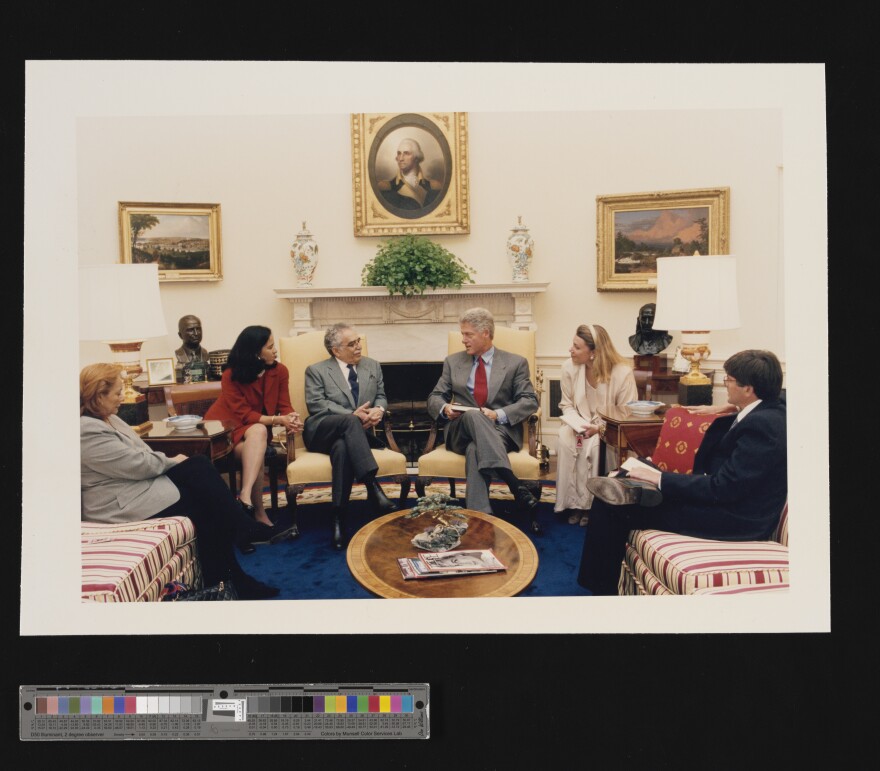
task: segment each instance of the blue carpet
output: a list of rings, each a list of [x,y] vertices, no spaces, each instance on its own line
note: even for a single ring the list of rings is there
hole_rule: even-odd
[[[258,546],[253,554],[237,556],[245,570],[256,578],[280,588],[281,592],[277,599],[296,600],[369,599],[377,597],[360,585],[351,574],[346,561],[345,550],[337,551],[331,546],[331,525],[329,504],[316,503],[298,506],[299,538],[274,545]],[[577,584],[576,579],[584,537],[584,529],[576,525],[570,525],[553,512],[553,503],[540,503],[538,519],[544,530],[543,536],[535,536],[527,529],[523,530],[534,544],[538,553],[539,567],[533,582],[518,596],[546,597],[553,596],[589,596],[590,592]],[[373,518],[364,501],[351,501],[346,530],[350,536]],[[523,528],[527,526],[525,518],[512,512],[512,501],[492,500],[493,513]]]

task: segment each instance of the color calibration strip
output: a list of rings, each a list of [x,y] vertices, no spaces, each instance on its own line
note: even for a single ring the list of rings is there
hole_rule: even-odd
[[[24,740],[95,740],[193,738],[429,738],[428,684],[293,684],[285,685],[191,686],[24,686],[20,688],[21,723],[20,737]]]

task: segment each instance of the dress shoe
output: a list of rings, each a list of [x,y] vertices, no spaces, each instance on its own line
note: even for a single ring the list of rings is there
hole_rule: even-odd
[[[343,517],[345,513],[344,509],[340,507],[334,507],[333,518],[332,545],[337,550],[342,550],[344,546],[344,536],[342,522]]]
[[[579,524],[580,527],[585,527],[588,525],[589,521],[589,515],[587,514],[583,514],[580,519]]]
[[[368,503],[375,515],[387,514],[397,510],[397,505],[387,497],[378,481],[373,480],[366,483],[366,487]]]
[[[592,477],[587,480],[587,488],[598,498],[611,505],[627,505],[634,504],[649,507],[658,505],[662,500],[662,495],[660,491],[655,485],[630,478]]]
[[[300,534],[297,523],[294,517],[289,514],[287,509],[282,509],[281,512],[274,521],[273,527],[275,531],[275,535],[271,538],[270,543],[274,544],[284,540],[297,538]]]
[[[517,506],[521,513],[527,513],[535,511],[538,506],[538,501],[525,485],[519,485],[515,494],[515,499]]]
[[[250,539],[251,543],[255,545],[276,544],[284,540],[289,536],[293,529],[292,523],[282,523],[270,526],[264,524],[260,524],[260,534]]]

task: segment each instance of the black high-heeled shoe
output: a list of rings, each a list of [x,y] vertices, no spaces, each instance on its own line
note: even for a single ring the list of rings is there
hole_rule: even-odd
[[[238,503],[246,515],[253,519],[255,515],[255,508],[253,504],[248,504],[239,498]]]

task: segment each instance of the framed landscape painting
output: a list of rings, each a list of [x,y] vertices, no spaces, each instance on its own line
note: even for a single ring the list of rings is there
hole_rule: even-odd
[[[160,282],[183,281],[209,281],[221,279],[220,204],[151,203],[119,202],[120,263],[157,263]]]
[[[727,254],[729,247],[729,188],[718,188],[597,196],[597,291],[656,291],[656,261],[658,257],[700,254]]]
[[[385,114],[355,114],[351,116],[354,222],[354,236],[379,236],[409,234],[469,234],[467,113],[390,113]]]

